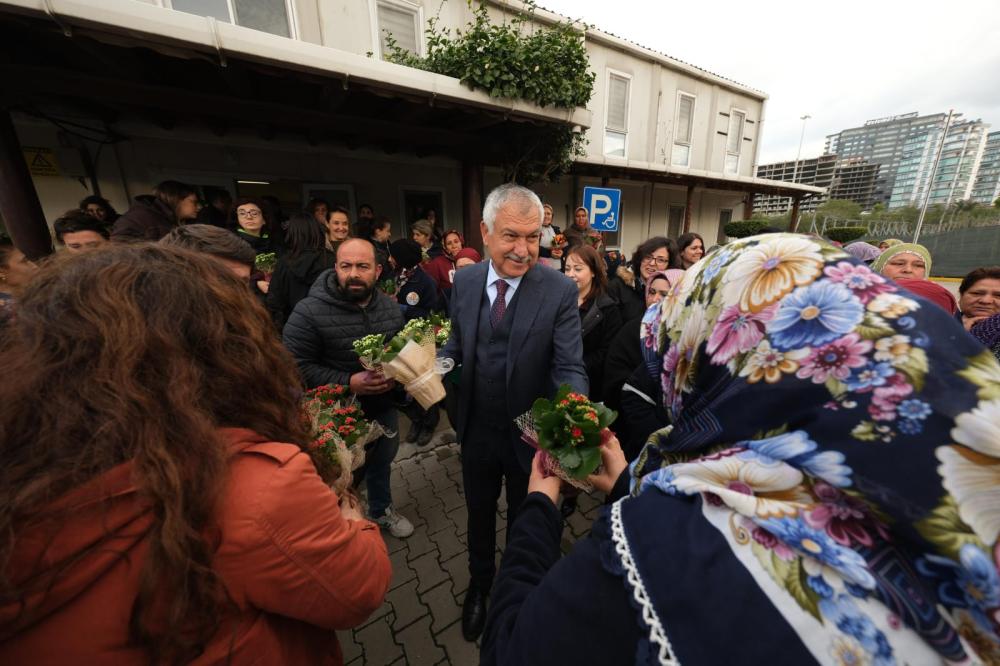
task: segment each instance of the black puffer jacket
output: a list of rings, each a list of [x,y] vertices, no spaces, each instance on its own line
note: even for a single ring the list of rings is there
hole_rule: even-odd
[[[133,204],[128,211],[119,217],[114,223],[111,234],[111,241],[127,242],[156,241],[167,235],[177,224],[174,217],[174,213],[167,204],[152,195],[140,195],[134,198]]]
[[[278,261],[271,279],[267,300],[267,306],[277,327],[282,328],[298,302],[306,297],[319,275],[325,271],[333,268],[336,262],[335,254],[324,249],[305,251],[294,257],[288,256],[283,257]]]
[[[348,385],[351,375],[364,370],[353,348],[353,342],[367,334],[384,333],[388,339],[402,329],[403,317],[399,306],[394,299],[376,290],[369,304],[364,307],[349,301],[342,295],[336,280],[335,270],[327,270],[319,276],[307,295],[295,307],[284,328],[283,341],[296,360],[305,385],[310,388],[330,383]],[[361,397],[361,406],[368,417],[373,417],[392,407],[391,393]]]

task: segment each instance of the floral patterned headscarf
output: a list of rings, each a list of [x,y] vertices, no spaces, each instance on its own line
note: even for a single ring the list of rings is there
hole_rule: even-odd
[[[767,572],[760,586],[789,619],[798,612],[811,631],[799,634],[815,653],[828,653],[814,639],[854,641],[872,663],[891,664],[904,627],[942,658],[958,661],[977,655],[990,663],[1000,663],[1000,364],[939,307],[906,292],[834,246],[794,234],[771,234],[739,240],[708,254],[644,320],[646,366],[656,368],[673,426],[653,434],[631,469],[633,495],[656,491],[672,495],[700,497],[703,514],[720,530],[750,571]]]

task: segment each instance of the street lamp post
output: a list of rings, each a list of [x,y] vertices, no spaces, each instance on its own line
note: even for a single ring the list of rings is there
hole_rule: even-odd
[[[798,182],[798,173],[802,147],[804,138],[804,134],[807,120],[811,118],[810,114],[806,114],[800,117],[802,121],[802,127],[800,136],[800,140],[793,173],[793,182]]]

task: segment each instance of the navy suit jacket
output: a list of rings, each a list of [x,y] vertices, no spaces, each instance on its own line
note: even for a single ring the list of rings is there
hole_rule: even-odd
[[[535,399],[542,397],[551,398],[561,384],[568,384],[577,392],[587,394],[589,387],[582,356],[581,324],[577,302],[578,290],[574,283],[561,273],[537,263],[523,277],[515,293],[517,303],[507,351],[506,372],[506,405],[497,405],[511,421],[530,409]],[[482,301],[486,298],[486,279],[490,263],[485,261],[455,272],[451,298],[452,337],[439,355],[450,358],[462,366],[456,431],[458,440],[464,444],[469,421],[476,416],[471,413],[478,327]],[[529,470],[534,449],[520,440],[520,434],[512,424],[512,444],[522,466]]]

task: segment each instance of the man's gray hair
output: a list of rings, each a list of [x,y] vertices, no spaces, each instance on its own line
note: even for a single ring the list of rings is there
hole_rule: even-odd
[[[483,210],[483,220],[489,232],[492,233],[496,216],[500,209],[508,205],[516,205],[519,213],[529,215],[534,211],[537,215],[540,226],[544,217],[543,207],[539,198],[532,190],[513,183],[506,183],[497,187],[490,192],[486,199]]]

